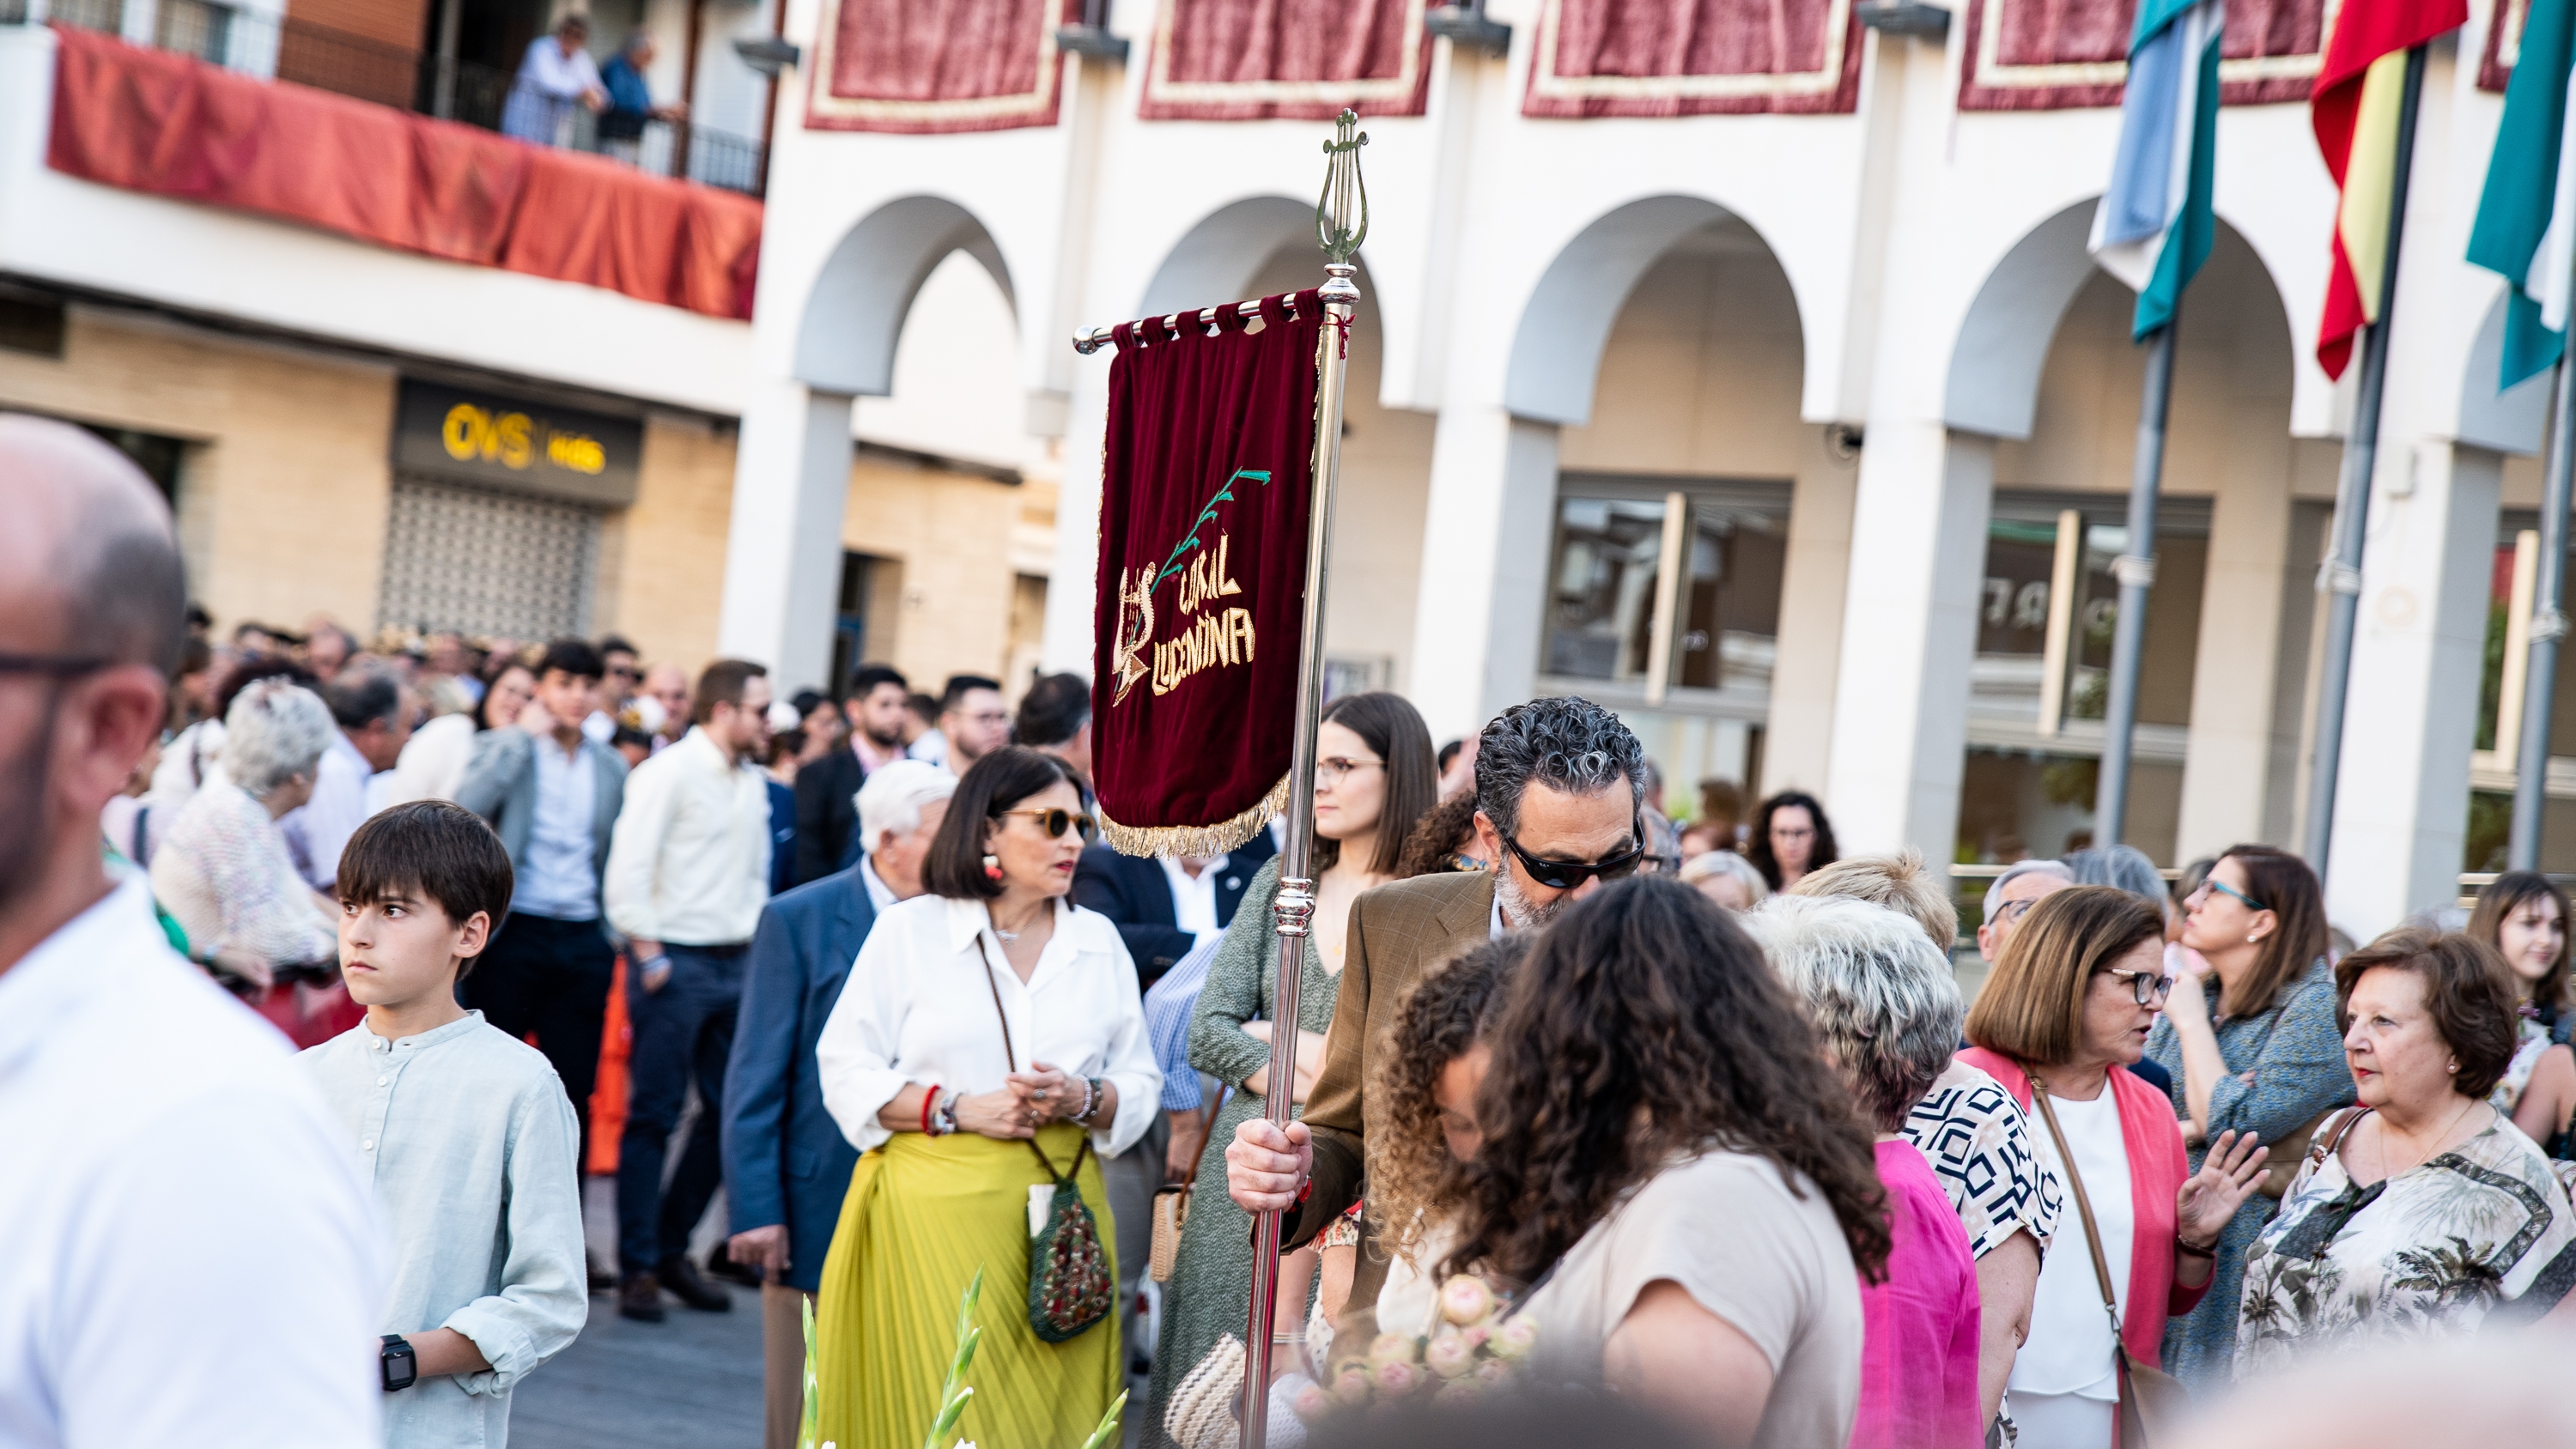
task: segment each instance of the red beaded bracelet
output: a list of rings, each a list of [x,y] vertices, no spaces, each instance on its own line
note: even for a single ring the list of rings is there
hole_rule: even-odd
[[[933,1083],[928,1087],[923,1099],[920,1130],[926,1136],[931,1134],[931,1124],[933,1112],[941,1090],[939,1084]]]

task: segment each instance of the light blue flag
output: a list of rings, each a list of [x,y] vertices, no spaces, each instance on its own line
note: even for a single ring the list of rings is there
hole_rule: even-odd
[[[2222,0],[2142,0],[2133,33],[2122,107],[2122,124],[2110,184],[2099,205],[2089,245],[2096,262],[2137,292],[2132,339],[2140,339],[2172,322],[2183,290],[2207,259],[2214,235],[2213,178],[2220,87],[2218,72],[2224,13]]]

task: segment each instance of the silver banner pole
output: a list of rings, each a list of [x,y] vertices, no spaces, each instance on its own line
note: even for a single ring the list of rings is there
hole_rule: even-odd
[[[2127,517],[2128,545],[2112,566],[2119,588],[2095,812],[2095,844],[2105,847],[2122,843],[2131,770],[2132,740],[2149,599],[2155,573],[2155,529],[2173,382],[2177,315],[2150,336]]]
[[[1323,636],[1334,497],[1338,481],[1349,331],[1361,293],[1354,283],[1354,257],[1367,233],[1367,214],[1359,151],[1368,142],[1354,111],[1345,109],[1337,121],[1334,140],[1325,145],[1329,170],[1317,211],[1318,240],[1327,257],[1327,280],[1319,290],[1326,317],[1320,347],[1310,527],[1284,859],[1273,913],[1279,941],[1272,1019],[1272,1061],[1264,1110],[1267,1121],[1284,1128],[1294,1113],[1296,1047],[1304,955],[1314,908],[1311,816],[1318,716],[1322,702]],[[1241,1438],[1242,1449],[1265,1449],[1283,1214],[1265,1211],[1256,1215]]]
[[[2562,610],[2568,546],[2567,526],[2571,503],[2571,468],[2576,462],[2576,385],[2576,347],[2564,348],[2559,366],[2550,451],[2541,509],[2539,554],[2532,611],[2508,855],[2509,869],[2539,870],[2546,797],[2546,781],[2560,641],[2569,627]]]
[[[2379,318],[2365,328],[2355,412],[2344,454],[2332,534],[2333,548],[2320,570],[2316,589],[2327,597],[2328,610],[2303,845],[2307,862],[2321,878],[2326,874],[2331,843],[2350,664],[2361,586],[2360,570],[2376,463],[2390,329],[2393,322],[2400,245],[2411,176],[2412,153],[2425,66],[2425,46],[2409,51],[2405,72],[2386,251],[2379,287]]]

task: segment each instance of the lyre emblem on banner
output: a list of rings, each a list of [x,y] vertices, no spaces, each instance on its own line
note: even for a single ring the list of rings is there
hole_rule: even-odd
[[[1207,548],[1199,531],[1218,517],[1217,504],[1234,501],[1233,483],[1247,478],[1266,485],[1272,476],[1268,470],[1238,469],[1217,487],[1159,569],[1150,564],[1121,571],[1112,643],[1113,707],[1123,703],[1134,686],[1151,675],[1170,675],[1169,683],[1158,677],[1154,690],[1159,695],[1196,667],[1164,669],[1147,663],[1143,656],[1152,641],[1156,615],[1152,595],[1166,579],[1182,577],[1180,612],[1189,613],[1208,598],[1242,591],[1225,569],[1222,535],[1216,554],[1185,563],[1191,553]],[[1250,615],[1233,609],[1209,635],[1200,658],[1231,663],[1249,655]],[[1240,623],[1229,617],[1243,613]]]

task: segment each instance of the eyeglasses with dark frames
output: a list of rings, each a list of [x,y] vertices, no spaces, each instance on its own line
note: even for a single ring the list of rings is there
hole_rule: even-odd
[[[1533,856],[1510,835],[1501,836],[1502,842],[1537,885],[1556,890],[1571,890],[1596,877],[1606,881],[1623,878],[1635,872],[1648,855],[1643,840],[1642,821],[1640,817],[1632,822],[1632,843],[1623,851],[1595,862],[1556,861]]]
[[[1328,757],[1315,762],[1315,782],[1323,788],[1336,788],[1353,771],[1371,767],[1384,768],[1385,761],[1377,759],[1346,757]]]
[[[2172,988],[2172,979],[2162,973],[2105,968],[2105,974],[2129,981],[2134,1001],[2141,1006],[2151,1005],[2166,999]]]
[[[1003,810],[995,813],[1001,816],[1021,816],[1034,819],[1049,838],[1061,838],[1069,827],[1088,837],[1094,826],[1094,818],[1088,814],[1056,807],[1043,809],[1032,808]]]

